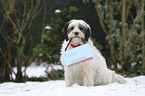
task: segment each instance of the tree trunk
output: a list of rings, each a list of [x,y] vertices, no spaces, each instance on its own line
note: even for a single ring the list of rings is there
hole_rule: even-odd
[[[109,16],[110,20],[109,21],[110,25],[109,30],[109,34],[112,34],[111,30],[112,26],[112,22],[114,21],[114,16],[113,12],[114,14],[113,5],[113,0],[109,0],[109,6],[110,4],[109,9],[110,7],[109,12]],[[111,55],[114,66],[114,69],[117,69],[117,63],[116,59],[115,48],[113,43],[109,43],[110,48],[111,52]]]
[[[0,82],[3,82],[4,80],[4,59],[0,57],[0,64],[1,62],[0,67]]]
[[[114,65],[114,66],[115,71],[117,69],[117,65],[115,52],[115,48],[113,44],[111,43],[109,43],[111,53],[112,61]]]
[[[119,53],[120,63],[122,67],[122,71],[124,71],[124,67],[123,54],[123,46],[121,42],[119,47],[120,47]],[[121,40],[122,42],[122,38],[121,36]]]
[[[10,79],[10,71],[8,65],[9,64],[11,64],[12,52],[12,40],[11,40],[13,36],[13,26],[10,20],[8,21],[8,25],[7,40],[7,45],[6,54],[7,62],[5,62],[5,74],[4,81],[9,81]],[[9,0],[9,15],[12,21],[14,21],[15,17],[15,0]]]
[[[126,22],[126,0],[123,0],[122,7],[122,24],[125,24]],[[126,56],[127,48],[126,50],[125,46],[123,46],[123,56],[124,65],[122,65],[123,69],[123,71],[127,71],[128,67],[127,69],[127,54]],[[126,30],[123,25],[122,30],[122,35],[123,45],[126,43]]]
[[[143,14],[141,22],[141,31],[143,35],[142,40],[142,48],[143,46],[142,53],[142,66],[144,70],[145,68],[145,38],[144,25],[144,14]],[[142,6],[142,11],[144,11],[144,2]]]
[[[23,80],[22,71],[21,67],[22,69],[22,62],[21,58],[22,52],[20,51],[22,51],[20,47],[18,45],[17,50],[17,68],[16,81],[18,82],[22,82]]]
[[[106,27],[103,21],[103,17],[102,19],[101,14],[97,9],[98,5],[99,5],[97,1],[96,0],[92,0],[95,5],[96,11],[97,11],[100,22],[101,26],[103,29],[103,30],[107,35],[112,34],[111,30],[112,24],[113,19],[114,21],[113,12],[113,0],[111,0],[109,1],[110,7],[110,15],[109,13],[110,17],[110,20],[109,25],[106,26],[110,26],[109,29],[109,31],[107,31]],[[110,51],[112,52],[110,52],[113,64],[114,64],[114,67],[116,70],[117,66],[117,62],[116,57],[114,44],[113,43],[109,43]]]

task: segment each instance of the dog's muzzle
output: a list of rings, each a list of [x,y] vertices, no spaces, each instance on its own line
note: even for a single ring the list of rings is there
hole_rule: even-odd
[[[69,43],[68,42],[66,49],[65,47],[65,51],[66,51],[69,45],[73,38],[70,38]],[[83,38],[81,38],[82,41],[85,45],[85,42]],[[74,38],[75,38],[75,37],[74,36]]]

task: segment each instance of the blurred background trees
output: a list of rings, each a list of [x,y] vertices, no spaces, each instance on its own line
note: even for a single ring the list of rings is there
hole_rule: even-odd
[[[20,1],[16,0],[1,0],[0,4],[1,6],[1,10],[0,10],[2,15],[1,22],[1,28],[0,33],[4,41],[6,41],[6,49],[4,49],[0,48],[0,52],[3,60],[1,63],[1,65],[3,65],[2,69],[3,77],[1,80],[8,81],[10,81],[10,75],[12,71],[16,76],[16,81],[23,81],[23,77],[22,73],[25,73],[25,71],[22,71],[22,66],[23,66],[27,67],[30,62],[32,62],[32,59],[34,58],[31,58],[32,54],[33,41],[31,29],[32,29],[32,25],[40,12],[42,11],[43,6],[41,6],[45,3],[38,0],[39,1],[34,2],[34,0],[29,1],[29,0]],[[14,59],[14,63],[17,67],[17,73],[13,71],[12,66],[13,66],[12,61],[12,59]],[[29,48],[26,53],[26,50],[27,40],[29,40]],[[2,46],[4,46],[3,44]],[[27,56],[26,54],[27,52]],[[15,56],[17,57],[14,57]]]
[[[117,64],[120,64],[122,69],[122,71],[127,72],[131,71],[132,64],[135,63],[138,65],[140,65],[141,61],[140,62],[141,59],[144,60],[144,52],[145,48],[144,39],[145,38],[144,31],[144,13],[145,15],[144,8],[144,0],[138,0],[140,1],[132,0],[107,0],[103,2],[100,0],[92,0],[95,5],[96,11],[97,11],[101,26],[106,34],[106,39],[108,43],[110,51],[112,62],[114,65],[114,69],[117,69]],[[144,61],[142,61],[142,65],[144,65]]]
[[[144,0],[104,0],[106,1],[98,0],[0,0],[0,81],[7,81],[12,80],[11,74],[14,73],[16,76],[16,81],[23,81],[27,74],[26,73],[27,67],[33,62],[39,61],[53,64],[60,64],[59,59],[61,44],[64,38],[61,32],[64,25],[71,19],[75,18],[84,20],[91,26],[93,34],[92,37],[95,44],[101,51],[103,55],[106,58],[108,66],[118,71],[124,72],[128,75],[132,74],[137,75],[145,74],[145,32],[144,17],[145,11]],[[13,67],[17,67],[17,72],[14,72]],[[26,68],[22,71],[22,66]]]

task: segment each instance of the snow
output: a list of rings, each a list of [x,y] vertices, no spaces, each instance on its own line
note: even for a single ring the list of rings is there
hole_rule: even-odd
[[[45,26],[45,29],[51,29],[51,27],[49,26]],[[43,54],[40,54],[41,57]]]
[[[91,87],[80,86],[76,84],[75,84],[71,87],[67,87],[65,86],[65,82],[64,80],[60,80],[52,81],[54,80],[42,82],[33,82],[19,83],[9,82],[1,83],[0,86],[0,96],[145,96],[145,76],[137,76],[139,77],[130,78],[126,78],[127,82],[127,83],[124,84],[114,83],[106,85],[93,86]],[[44,76],[46,75],[44,71],[46,70],[47,64],[40,64],[40,66],[36,66],[36,63],[32,63],[31,66],[29,66],[26,72],[29,77],[31,77],[36,76],[36,77],[40,76]],[[62,66],[56,66],[55,64],[54,69],[62,69]],[[51,69],[52,68],[48,68],[47,71],[50,71]],[[16,68],[14,68],[15,70],[16,72]]]
[[[56,13],[60,13],[62,11],[60,9],[56,9],[55,12]]]
[[[63,80],[50,81],[42,82],[34,82],[18,83],[8,82],[0,84],[0,96],[36,96],[144,96],[145,92],[145,76],[140,76],[138,77],[130,78],[126,78],[127,82],[126,84],[122,84],[114,83],[107,85],[102,85],[90,87],[80,86],[76,84],[71,87],[65,87],[65,81]]]
[[[54,66],[53,64],[49,64],[49,65],[46,63],[42,63],[38,66],[34,61],[32,64],[31,62],[31,65],[27,67],[26,73],[29,78],[34,77],[47,77],[47,75],[45,71],[49,72],[53,69],[49,66],[51,65],[52,66],[54,70],[59,70],[57,69],[62,70],[63,68],[64,67],[60,65],[56,65]],[[13,69],[16,74],[17,71],[17,67],[14,67]],[[12,74],[13,79],[15,79],[16,78],[14,74]],[[26,70],[25,69],[25,67],[22,67],[22,71]],[[24,71],[23,74],[24,76]]]

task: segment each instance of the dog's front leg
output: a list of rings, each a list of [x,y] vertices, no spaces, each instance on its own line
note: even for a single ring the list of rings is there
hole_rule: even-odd
[[[65,79],[66,87],[71,87],[73,83],[73,81],[72,74],[67,74],[67,72],[65,72]]]
[[[89,87],[94,86],[94,79],[92,74],[85,73],[84,76],[83,83],[84,81],[84,86],[85,86]]]

